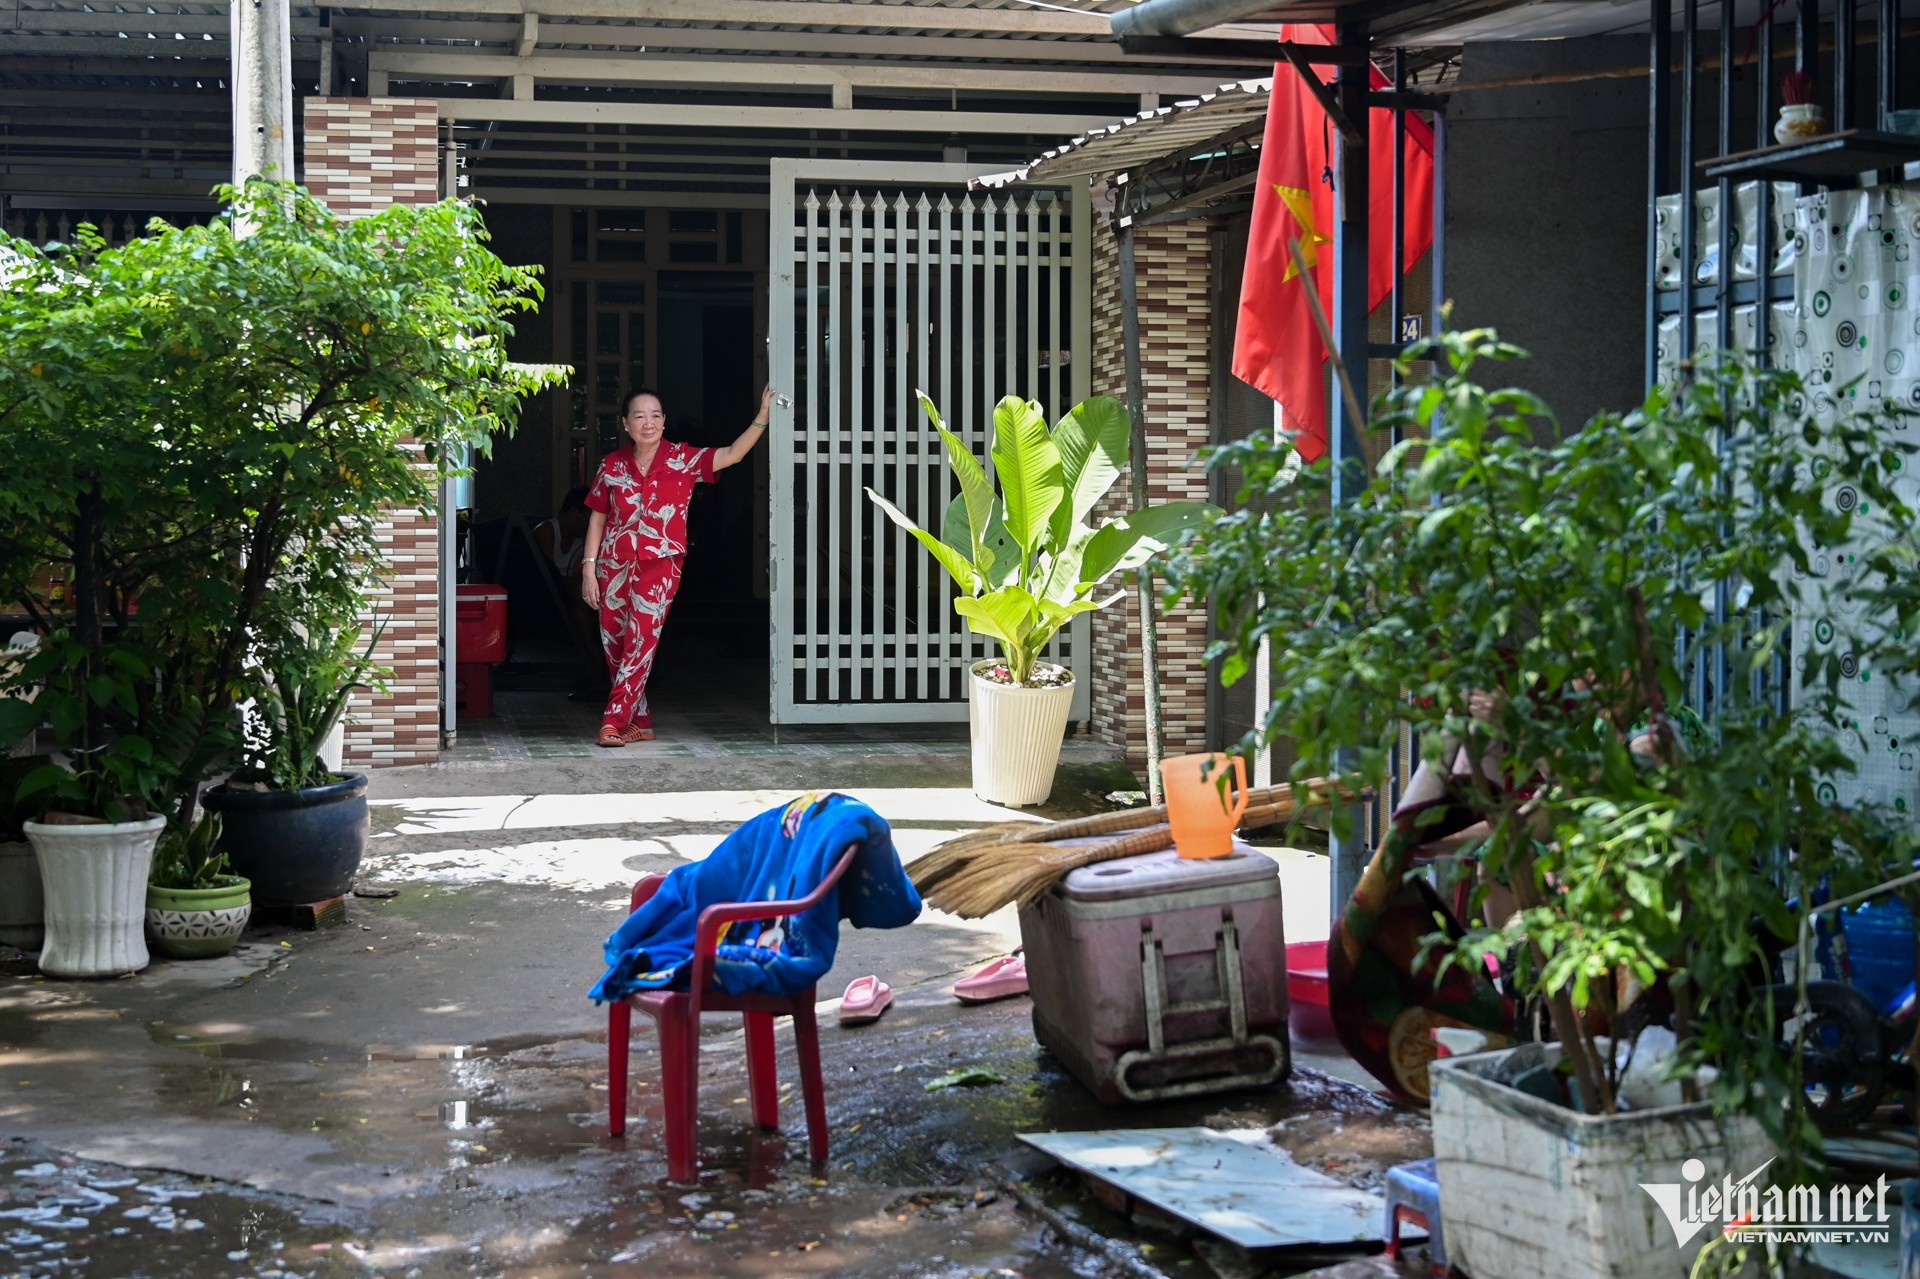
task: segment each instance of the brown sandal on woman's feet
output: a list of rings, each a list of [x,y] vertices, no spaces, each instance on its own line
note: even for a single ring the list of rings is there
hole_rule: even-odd
[[[631,725],[619,735],[621,745],[630,744],[636,742],[654,740],[655,735],[651,728],[638,725]]]
[[[625,746],[628,740],[620,730],[610,725],[603,725],[598,736],[596,744],[601,747],[616,748]]]

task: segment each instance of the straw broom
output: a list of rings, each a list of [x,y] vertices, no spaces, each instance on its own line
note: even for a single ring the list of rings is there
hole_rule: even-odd
[[[1168,819],[1164,805],[1112,812],[1052,823],[1006,822],[947,839],[907,869],[911,880],[923,894],[966,868],[984,849],[1001,845],[1036,845],[1143,829],[1165,823]],[[1239,824],[1249,828],[1290,818],[1293,786],[1285,784],[1248,790],[1248,812]],[[1302,783],[1314,799],[1326,799],[1338,793],[1351,800],[1354,794],[1323,777]],[[1277,802],[1290,805],[1284,815],[1256,821],[1256,815]]]
[[[914,884],[923,892],[964,868],[980,850],[995,845],[1036,844],[1130,831],[1166,822],[1164,806],[1117,811],[1053,823],[1007,822],[966,833],[943,842],[908,868]]]
[[[1163,850],[1173,845],[1171,826],[1163,822],[1138,828],[1099,843],[1063,846],[1054,843],[1029,841],[974,844],[968,857],[952,859],[936,883],[921,885],[918,862],[911,872],[930,905],[963,918],[981,918],[1009,904],[1030,905],[1073,870],[1105,861]],[[1249,805],[1240,823],[1246,828],[1267,825],[1290,819],[1295,807],[1292,788],[1284,786],[1249,792]],[[1164,817],[1164,809],[1154,808],[1104,815],[1110,818],[1150,816]],[[1307,788],[1310,795],[1326,794],[1318,778]],[[1078,823],[1058,823],[1028,830],[1037,833]],[[1059,838],[1085,838],[1081,834]]]

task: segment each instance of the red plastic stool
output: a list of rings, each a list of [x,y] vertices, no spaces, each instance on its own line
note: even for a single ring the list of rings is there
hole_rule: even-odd
[[[730,995],[712,986],[713,964],[719,936],[729,922],[798,916],[817,904],[850,867],[859,847],[853,844],[806,899],[711,905],[699,917],[689,991],[641,991],[609,1005],[609,1081],[610,1135],[625,1134],[632,1011],[635,1007],[654,1019],[659,1035],[665,1136],[669,1179],[686,1184],[697,1180],[696,1132],[699,1074],[700,1018],[703,1012],[740,1012],[743,1016],[747,1048],[748,1090],[754,1123],[769,1130],[778,1126],[778,1098],[775,1068],[774,1017],[792,1017],[811,1159],[815,1166],[825,1164],[828,1152],[824,1096],[815,1018],[816,988],[785,997],[762,994]],[[666,876],[653,873],[634,884],[630,910],[636,910],[656,892]]]

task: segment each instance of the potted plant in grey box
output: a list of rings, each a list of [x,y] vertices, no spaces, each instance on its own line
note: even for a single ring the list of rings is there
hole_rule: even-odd
[[[1217,518],[1219,509],[1200,502],[1170,502],[1091,523],[1095,508],[1127,466],[1130,426],[1126,407],[1111,397],[1095,397],[1075,407],[1049,431],[1039,404],[1008,395],[993,410],[993,476],[942,420],[935,405],[922,393],[919,402],[941,439],[960,491],[945,509],[938,536],[869,487],[867,495],[924,546],[961,589],[953,604],[970,629],[995,641],[1001,658],[975,663],[968,672],[973,788],[982,799],[1011,806],[1037,805],[1049,795],[1073,699],[1072,673],[1040,657],[1061,626],[1120,597],[1094,598],[1096,589],[1117,574],[1136,568],[1188,531]]]
[[[1736,1181],[1770,1158],[1768,1177],[1805,1177],[1823,1111],[1847,1105],[1842,1024],[1773,981],[1776,952],[1793,944],[1816,889],[1844,895],[1912,864],[1912,822],[1868,803],[1842,808],[1824,781],[1849,770],[1847,690],[1869,669],[1878,678],[1914,674],[1920,581],[1911,571],[1917,520],[1894,487],[1913,450],[1890,403],[1859,415],[1815,413],[1795,377],[1719,358],[1687,386],[1658,390],[1640,408],[1537,443],[1548,409],[1526,391],[1482,387],[1483,370],[1523,354],[1482,330],[1433,338],[1434,380],[1395,391],[1378,416],[1407,432],[1353,502],[1327,502],[1328,467],[1295,468],[1284,447],[1258,438],[1222,451],[1216,463],[1242,466],[1252,500],[1172,565],[1174,583],[1236,621],[1217,647],[1230,678],[1248,668],[1264,636],[1286,676],[1256,740],[1294,739],[1297,776],[1341,770],[1384,790],[1396,746],[1409,730],[1459,801],[1487,818],[1481,873],[1513,893],[1504,919],[1481,898],[1457,930],[1435,932],[1435,910],[1392,940],[1412,962],[1390,985],[1366,931],[1408,869],[1404,839],[1388,836],[1335,928],[1361,950],[1335,1000],[1414,1013],[1417,982],[1437,991],[1449,964],[1476,973],[1492,953],[1518,1001],[1545,1004],[1557,1042],[1432,1063],[1434,1134],[1448,1256],[1478,1279],[1536,1279],[1540,1275],[1683,1279],[1707,1234],[1680,1241],[1641,1185],[1682,1184],[1686,1159]],[[1842,638],[1796,646],[1800,695],[1782,714],[1779,657],[1794,616],[1814,606],[1817,548],[1850,544],[1870,509],[1885,543],[1861,550]],[[1685,709],[1706,688],[1711,724]],[[1646,1026],[1670,1028],[1660,1052]],[[1409,1035],[1404,1056],[1432,1049]]]

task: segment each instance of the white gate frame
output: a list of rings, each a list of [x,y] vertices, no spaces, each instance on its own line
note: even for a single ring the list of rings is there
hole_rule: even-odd
[[[795,469],[794,430],[796,406],[774,409],[769,461],[771,480],[770,575],[771,614],[770,719],[774,724],[928,721],[965,721],[969,715],[967,700],[804,702],[797,700],[794,621],[795,559],[811,549],[795,545],[794,500],[790,479]],[[770,377],[777,390],[796,389],[797,357],[795,327],[796,215],[808,184],[874,184],[892,188],[919,183],[964,197],[968,181],[980,174],[977,165],[775,158],[770,161]],[[1070,393],[1074,404],[1091,396],[1094,336],[1092,309],[1092,204],[1085,184],[1071,185],[1071,297],[1067,300],[1075,358],[1070,361]],[[1072,717],[1085,727],[1090,716],[1090,628],[1083,614],[1068,629],[1075,686]],[[924,549],[914,544],[925,574],[945,575]],[[1072,404],[1049,404],[1049,416],[1056,418]],[[1037,352],[1028,352],[1029,366],[1037,371]],[[942,405],[958,421],[962,414]],[[971,368],[970,352],[962,365]],[[965,306],[973,303],[969,287]]]

